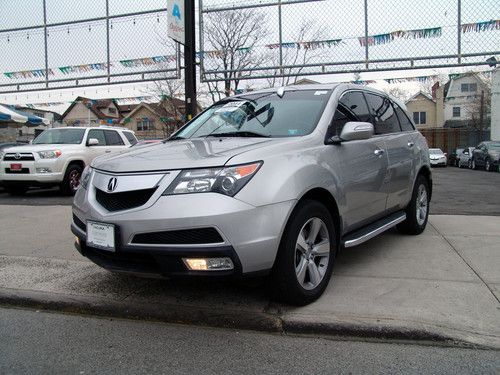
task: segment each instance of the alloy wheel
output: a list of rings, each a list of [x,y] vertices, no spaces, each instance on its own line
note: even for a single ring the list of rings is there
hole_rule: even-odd
[[[417,223],[421,226],[423,225],[427,216],[428,206],[427,191],[424,185],[420,185],[418,189],[416,204],[416,215]]]
[[[74,170],[70,172],[68,180],[71,191],[76,192],[77,188],[78,189],[80,182],[80,172],[76,170]]]
[[[302,287],[307,290],[311,290],[315,288],[320,284],[324,277],[328,267],[331,248],[329,234],[326,224],[319,218],[315,217],[308,220],[303,226],[300,231],[296,242],[295,251],[295,269],[297,280]]]

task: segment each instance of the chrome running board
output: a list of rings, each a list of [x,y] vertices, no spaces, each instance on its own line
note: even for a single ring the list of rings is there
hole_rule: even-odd
[[[403,212],[397,212],[375,222],[367,226],[349,234],[342,241],[345,248],[352,247],[356,246],[367,241],[372,238],[380,234],[402,222],[406,219],[406,214]]]

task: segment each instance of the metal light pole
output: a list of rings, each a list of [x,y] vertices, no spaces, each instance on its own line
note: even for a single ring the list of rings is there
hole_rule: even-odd
[[[185,0],[185,37],[184,54],[185,76],[185,95],[186,117],[187,121],[191,120],[196,114],[196,73],[195,52],[196,48],[195,31],[195,9],[194,0]]]

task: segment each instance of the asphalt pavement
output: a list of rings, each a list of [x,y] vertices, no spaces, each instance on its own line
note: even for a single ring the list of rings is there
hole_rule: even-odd
[[[60,373],[85,374],[137,374],[141,373],[160,374],[320,374],[385,373],[426,374],[498,374],[500,370],[500,356],[498,351],[414,345],[399,343],[377,343],[357,341],[340,341],[327,338],[309,337],[173,325],[157,323],[104,318],[95,318],[25,310],[0,308],[0,374],[56,374]]]
[[[276,304],[270,298],[265,278],[255,285],[218,282],[148,280],[108,273],[82,257],[73,247],[73,237],[69,229],[71,218],[70,197],[60,197],[57,190],[33,190],[24,197],[12,197],[0,193],[0,304],[40,308],[105,316],[148,319],[211,326],[261,330],[288,334],[297,333],[325,334],[383,339],[410,339],[500,348],[500,254],[498,250],[500,217],[484,215],[498,212],[500,174],[453,168],[434,169],[435,187],[429,226],[421,236],[403,236],[392,230],[358,247],[342,252],[336,262],[333,277],[323,297],[309,306],[297,308]],[[436,211],[450,210],[460,215],[437,215]],[[458,194],[463,202],[449,198]],[[473,211],[480,215],[463,215]]]
[[[474,215],[500,215],[500,173],[481,170],[460,169],[455,167],[433,168],[433,178],[434,188],[430,214],[436,215],[440,214],[459,215],[469,214]],[[41,205],[45,206],[54,205],[71,205],[73,197],[62,196],[57,188],[43,189],[32,189],[23,197],[10,196],[0,188],[0,205]]]

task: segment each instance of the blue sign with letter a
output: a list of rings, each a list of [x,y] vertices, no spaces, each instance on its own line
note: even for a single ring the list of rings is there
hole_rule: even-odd
[[[179,21],[181,21],[181,13],[178,5],[176,3],[173,7],[172,14],[172,16],[178,18]]]

